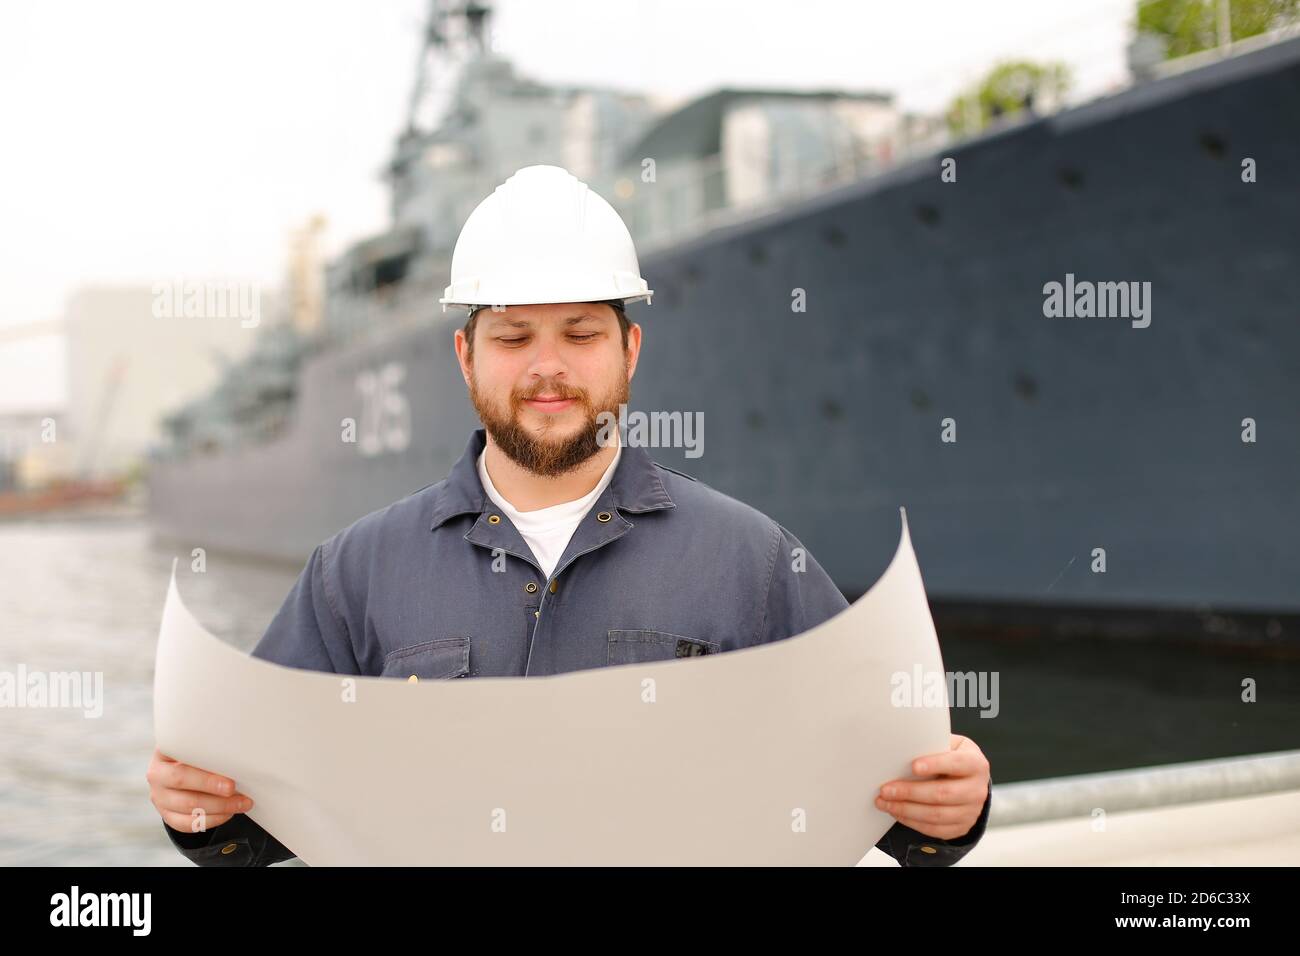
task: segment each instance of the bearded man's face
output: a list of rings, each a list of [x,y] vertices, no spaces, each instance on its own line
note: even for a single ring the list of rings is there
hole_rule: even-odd
[[[619,406],[629,401],[630,354],[624,349],[618,318],[613,308],[600,302],[507,306],[503,311],[481,310],[478,315],[469,370],[469,397],[488,434],[509,458],[534,474],[551,477],[565,474],[591,458],[600,448],[601,412],[609,412],[617,419]]]

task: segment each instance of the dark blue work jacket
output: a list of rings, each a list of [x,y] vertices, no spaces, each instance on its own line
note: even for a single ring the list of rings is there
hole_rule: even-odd
[[[448,477],[357,521],[318,546],[252,655],[284,665],[342,674],[428,679],[549,675],[596,667],[725,652],[798,635],[847,608],[845,598],[810,553],[794,561],[799,539],[764,514],[684,474],[655,463],[644,448],[625,446],[612,479],[576,529],[549,579],[541,571],[527,543],[485,493],[475,468],[486,434],[478,428]],[[244,814],[203,834],[183,834],[163,825],[180,852],[199,865],[265,865],[294,855]],[[904,865],[950,865],[966,853],[983,834],[991,801],[987,798],[979,821],[963,839],[936,840],[896,822],[877,845]]]

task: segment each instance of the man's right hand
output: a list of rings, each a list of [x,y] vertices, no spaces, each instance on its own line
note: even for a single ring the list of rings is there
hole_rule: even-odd
[[[234,814],[246,811],[252,807],[251,798],[237,792],[232,779],[195,767],[181,763],[155,749],[145,776],[150,786],[151,801],[167,826],[184,834],[210,830],[230,820]]]

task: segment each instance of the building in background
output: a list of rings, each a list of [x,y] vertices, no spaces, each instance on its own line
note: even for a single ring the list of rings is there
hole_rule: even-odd
[[[247,354],[261,328],[245,326],[238,317],[186,317],[182,307],[177,315],[155,315],[159,286],[140,286],[84,287],[70,296],[65,312],[67,407],[59,422],[59,443],[69,442],[74,454],[61,453],[61,468],[70,468],[77,477],[90,478],[121,474],[134,468],[161,436],[160,423],[165,413],[214,388],[226,366]],[[266,317],[274,314],[264,298],[260,307]]]

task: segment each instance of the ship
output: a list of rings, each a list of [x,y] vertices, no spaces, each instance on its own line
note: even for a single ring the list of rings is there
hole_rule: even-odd
[[[457,232],[474,205],[521,165],[563,165],[610,200],[631,227],[654,301],[628,308],[645,333],[630,403],[633,411],[700,416],[701,448],[651,447],[652,457],[760,510],[797,535],[852,601],[888,566],[903,506],[940,626],[1128,634],[1169,632],[1290,646],[1300,617],[1300,39],[1290,33],[1187,59],[1077,106],[1030,110],[962,139],[870,92],[722,89],[671,108],[625,91],[547,86],[520,76],[486,39],[487,6],[433,4],[409,115],[388,168],[393,224],[329,263],[318,327],[271,332],[213,395],[174,414],[148,472],[151,524],[163,541],[296,562],[346,524],[444,477],[478,425],[453,353],[453,334],[466,318],[439,305]],[[436,125],[417,122],[431,97],[441,102]]]

